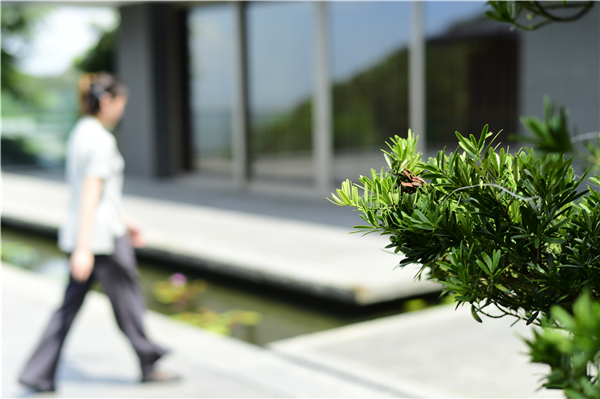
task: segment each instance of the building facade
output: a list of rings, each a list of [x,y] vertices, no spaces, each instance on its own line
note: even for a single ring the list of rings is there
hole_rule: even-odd
[[[508,26],[483,19],[484,2],[151,2],[120,5],[121,25],[118,43],[118,71],[131,88],[130,105],[120,128],[120,142],[128,173],[150,177],[168,177],[186,174],[220,181],[239,189],[265,188],[308,192],[318,196],[327,195],[342,179],[354,179],[384,165],[381,150],[390,136],[405,135],[410,126],[420,137],[421,149],[428,155],[446,146],[453,149],[456,144],[454,131],[477,135],[487,122],[493,131],[504,130],[503,143],[509,133],[520,131],[518,115],[542,116],[542,97],[546,95],[573,110],[571,114],[581,133],[600,130],[600,6],[576,23],[552,25],[531,33],[516,32]]]

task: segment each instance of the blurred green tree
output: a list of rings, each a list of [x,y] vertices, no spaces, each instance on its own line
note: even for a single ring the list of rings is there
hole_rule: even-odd
[[[115,72],[114,59],[115,59],[114,55],[116,47],[116,40],[118,32],[118,27],[111,30],[104,30],[101,35],[97,43],[92,47],[81,57],[74,61],[74,66],[79,70],[86,73],[102,71],[113,73]]]
[[[26,100],[27,96],[23,93],[21,82],[24,78],[23,74],[18,70],[18,61],[27,53],[31,38],[34,25],[51,9],[48,7],[32,7],[17,5],[6,5],[2,4],[0,21],[1,31],[1,46],[0,63],[1,61],[0,83],[2,90],[7,92],[19,100]]]

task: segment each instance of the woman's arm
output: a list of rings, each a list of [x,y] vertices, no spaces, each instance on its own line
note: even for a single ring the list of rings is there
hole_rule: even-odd
[[[94,255],[91,249],[91,243],[95,213],[100,197],[104,181],[101,178],[88,176],[84,180],[81,194],[79,216],[79,224],[76,247],[71,256],[70,261],[71,272],[74,279],[82,283],[87,281],[93,269],[94,263]]]

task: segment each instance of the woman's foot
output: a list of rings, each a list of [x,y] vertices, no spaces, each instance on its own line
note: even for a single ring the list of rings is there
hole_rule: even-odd
[[[38,386],[21,381],[19,381],[21,385],[22,385],[28,389],[36,393],[46,393],[55,392],[55,387],[53,386],[49,386],[41,387],[43,386]]]

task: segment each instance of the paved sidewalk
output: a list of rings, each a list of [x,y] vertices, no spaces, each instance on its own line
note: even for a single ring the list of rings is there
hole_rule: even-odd
[[[346,375],[358,381],[372,383],[418,397],[453,398],[523,398],[538,397],[559,398],[564,397],[561,390],[538,390],[542,378],[548,371],[547,366],[529,363],[526,346],[516,335],[530,336],[531,330],[521,322],[511,328],[512,319],[493,319],[485,318],[482,325],[474,321],[468,307],[462,307],[455,311],[451,304],[424,310],[361,323],[288,339],[268,344],[269,348],[286,355],[291,359],[304,361],[306,365],[317,365]]]
[[[201,189],[170,182],[131,180],[128,185],[141,195],[125,195],[124,207],[145,229],[149,244],[146,253],[174,258],[185,258],[186,262],[215,271],[336,300],[364,305],[441,290],[439,285],[426,281],[415,283],[412,278],[418,269],[414,267],[402,270],[394,269],[400,257],[381,250],[389,243],[385,236],[350,234],[352,221],[347,227],[339,227],[343,220],[353,220],[333,204],[290,201],[217,193],[207,196]],[[64,183],[38,177],[4,172],[3,177],[3,218],[56,229],[65,217],[69,191]],[[321,217],[323,224],[314,220]],[[195,192],[202,201],[194,197]],[[304,214],[307,221],[301,220]]]
[[[163,369],[179,373],[184,377],[182,382],[165,384],[138,384],[139,374],[136,355],[125,337],[118,329],[108,300],[102,293],[90,292],[67,338],[57,376],[57,394],[39,394],[34,397],[188,397],[405,397],[400,392],[361,383],[316,366],[306,366],[280,356],[276,353],[232,338],[214,335],[198,328],[181,323],[154,312],[148,312],[146,319],[149,337],[173,350],[160,364]],[[17,384],[17,376],[37,341],[52,312],[60,302],[63,290],[63,285],[42,276],[4,264],[2,270],[2,397],[7,398],[28,397],[33,395]]]

